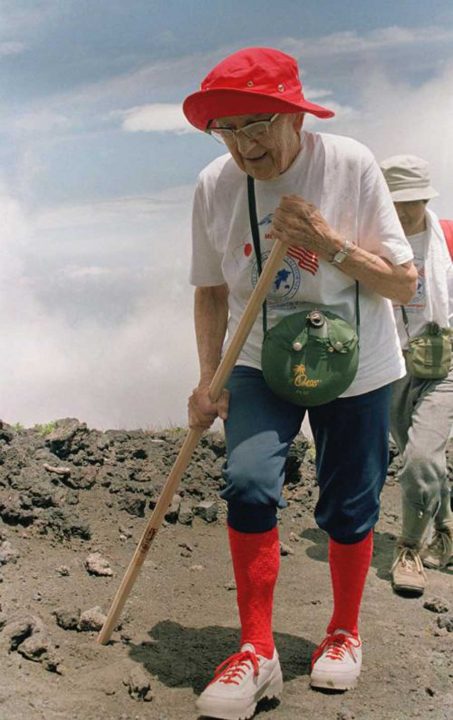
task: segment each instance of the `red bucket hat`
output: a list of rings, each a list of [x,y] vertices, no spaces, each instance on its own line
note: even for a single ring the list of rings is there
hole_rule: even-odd
[[[334,112],[324,107],[311,103],[304,98],[296,59],[276,49],[255,47],[243,49],[227,57],[212,69],[202,82],[200,91],[189,95],[183,103],[183,112],[190,123],[200,130],[206,131],[209,121],[219,117],[260,113],[286,113],[307,112],[321,118],[329,118],[334,116]]]

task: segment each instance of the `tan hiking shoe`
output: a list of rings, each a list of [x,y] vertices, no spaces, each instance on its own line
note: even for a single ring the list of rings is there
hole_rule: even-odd
[[[453,538],[451,530],[447,528],[434,529],[433,538],[428,546],[422,550],[420,554],[424,566],[429,568],[438,569],[445,567],[453,560]]]
[[[422,595],[425,589],[426,583],[426,575],[418,550],[409,546],[397,545],[395,552],[395,558],[391,570],[391,576],[393,589],[397,592],[414,595]]]

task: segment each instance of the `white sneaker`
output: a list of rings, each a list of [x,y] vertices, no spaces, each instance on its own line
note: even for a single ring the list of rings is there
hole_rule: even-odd
[[[362,659],[361,640],[342,629],[338,629],[332,634],[327,636],[321,644],[315,651],[312,658],[312,668],[310,682],[312,687],[340,690],[347,690],[356,686],[360,674]]]
[[[252,717],[255,711],[257,703],[264,698],[280,697],[283,687],[283,680],[278,655],[275,649],[272,659],[268,659],[255,653],[254,645],[244,644],[241,648],[240,652],[229,657],[217,668],[213,679],[199,697],[196,703],[197,709],[201,715],[224,720],[246,720]]]

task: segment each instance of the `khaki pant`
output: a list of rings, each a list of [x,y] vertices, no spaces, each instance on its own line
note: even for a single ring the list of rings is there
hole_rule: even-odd
[[[403,463],[399,476],[402,493],[402,514],[403,518],[401,539],[408,544],[420,547],[433,519],[437,528],[448,527],[453,528],[453,515],[451,510],[450,489],[446,458],[446,448],[453,423],[453,367],[447,378],[440,380],[425,380],[412,377],[408,374],[392,386],[391,420],[390,422],[391,434],[402,456]]]

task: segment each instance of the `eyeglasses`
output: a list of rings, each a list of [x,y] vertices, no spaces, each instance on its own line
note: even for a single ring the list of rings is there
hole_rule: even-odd
[[[267,120],[257,121],[249,124],[241,128],[236,129],[225,127],[208,127],[206,132],[219,142],[224,144],[236,140],[237,142],[237,137],[241,132],[249,139],[255,141],[260,141],[269,136],[272,128],[272,123],[279,117],[279,113],[277,113]]]

